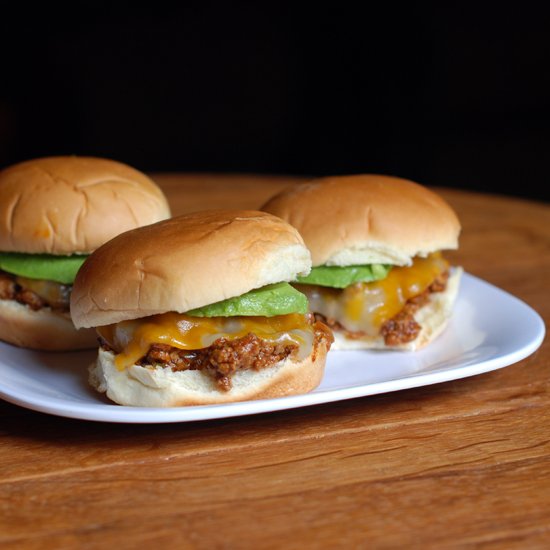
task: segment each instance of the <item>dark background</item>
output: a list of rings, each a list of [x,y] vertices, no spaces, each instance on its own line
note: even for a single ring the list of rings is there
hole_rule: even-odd
[[[550,18],[525,6],[513,8],[480,6],[469,9],[460,4],[365,7],[361,12],[341,2],[327,9],[287,3],[191,2],[182,6],[124,10],[100,4],[74,4],[67,9],[18,5],[0,17],[0,58],[2,65],[0,93],[0,166],[29,158],[57,154],[97,155],[121,160],[145,171],[229,171],[318,175],[366,172],[390,173],[431,185],[449,186],[547,199],[548,163],[550,156]]]

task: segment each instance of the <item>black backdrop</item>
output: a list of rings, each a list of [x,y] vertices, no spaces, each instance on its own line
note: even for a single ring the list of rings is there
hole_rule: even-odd
[[[189,2],[182,6],[124,10],[99,3],[37,8],[18,4],[0,17],[0,57],[2,64],[0,87],[0,165],[51,154],[85,154],[116,158],[146,171],[228,171],[319,175],[364,172],[392,173],[431,185],[450,186],[546,199],[550,155],[550,21],[544,13],[530,11],[525,5],[513,9],[482,7],[467,9],[463,4],[411,5],[405,9],[397,4],[353,9],[342,1],[326,9],[297,3]]]

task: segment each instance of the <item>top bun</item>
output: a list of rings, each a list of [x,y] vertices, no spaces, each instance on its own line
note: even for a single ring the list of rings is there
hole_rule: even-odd
[[[102,246],[87,259],[77,275],[71,296],[71,316],[76,327],[95,327],[170,311],[184,312],[242,294],[268,284],[294,280],[297,275],[306,275],[311,269],[310,254],[297,231],[279,218],[263,212],[231,210],[211,210],[178,217],[124,233]]]
[[[457,248],[460,224],[455,213],[441,197],[425,187],[405,179],[380,175],[353,175],[318,179],[306,184],[298,185],[275,196],[264,205],[261,209],[282,218],[298,229],[311,253],[313,266],[325,265],[336,265],[340,266],[379,263],[410,266],[413,256],[423,256],[438,250]]]
[[[43,253],[61,255],[90,253],[105,242],[122,232],[167,218],[170,214],[168,204],[162,192],[153,181],[142,173],[124,164],[110,160],[90,157],[61,156],[36,159],[17,164],[0,171],[0,252]]]

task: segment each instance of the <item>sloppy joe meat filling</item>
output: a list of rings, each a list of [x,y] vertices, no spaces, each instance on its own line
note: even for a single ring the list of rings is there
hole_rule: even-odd
[[[299,345],[287,340],[270,341],[259,337],[251,332],[244,336],[234,339],[222,337],[214,341],[210,346],[200,349],[180,349],[163,343],[153,343],[146,354],[140,359],[136,363],[142,366],[156,366],[170,369],[175,372],[189,370],[203,370],[215,378],[218,388],[224,391],[229,391],[232,386],[231,378],[237,371],[252,369],[258,371],[272,366],[298,353]],[[324,342],[328,349],[333,340],[331,331],[323,324],[314,320],[312,315],[307,315],[314,334],[312,360],[314,360],[319,345]],[[99,341],[103,349],[117,353],[101,335]]]
[[[14,300],[31,308],[32,310],[37,311],[43,308],[50,308],[57,311],[67,313],[69,312],[70,295],[72,286],[58,283],[51,281],[25,278],[2,271],[0,271],[0,299],[5,300]]]
[[[380,334],[384,339],[384,343],[388,346],[395,346],[413,341],[418,335],[421,329],[421,325],[415,320],[414,315],[421,307],[427,304],[432,293],[442,292],[446,289],[449,272],[447,271],[438,275],[429,287],[421,293],[408,300],[400,312],[390,319],[383,323],[380,329]],[[340,322],[333,318],[327,318],[320,314],[316,313],[315,318],[329,326],[330,328],[344,332],[345,336],[350,339],[360,339],[365,337],[367,333],[363,331],[351,331],[346,329]]]

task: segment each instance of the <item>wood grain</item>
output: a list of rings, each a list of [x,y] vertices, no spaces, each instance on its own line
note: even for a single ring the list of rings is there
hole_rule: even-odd
[[[550,350],[547,340],[533,356],[506,369],[458,381],[384,395],[264,415],[189,424],[147,426],[89,423],[43,415],[0,401],[0,547],[5,548],[135,548],[150,545],[165,548],[360,548],[549,548],[550,542]],[[547,323],[550,318],[550,209],[543,203],[443,189],[439,190],[458,212],[464,226],[460,250],[451,256],[467,270],[507,290],[536,308]],[[297,178],[199,175],[157,175],[169,198],[175,214],[211,207],[257,208],[274,192],[296,182]]]

